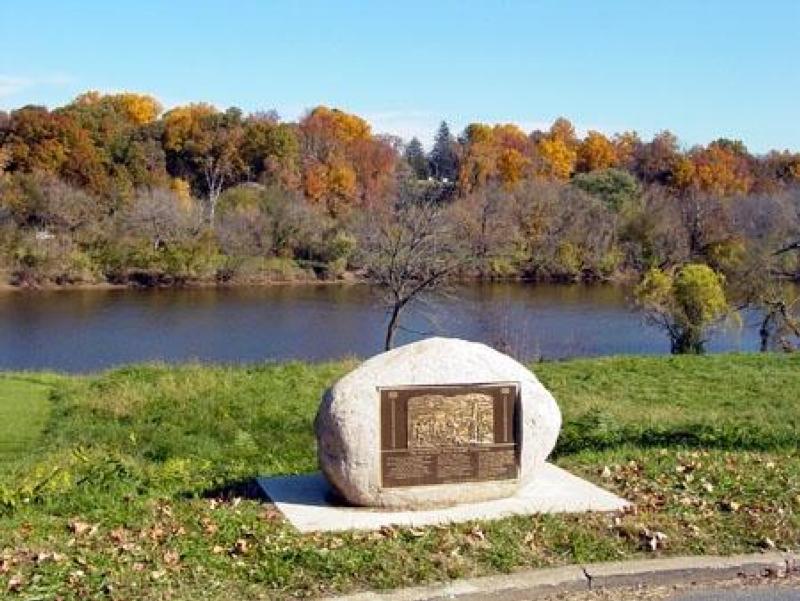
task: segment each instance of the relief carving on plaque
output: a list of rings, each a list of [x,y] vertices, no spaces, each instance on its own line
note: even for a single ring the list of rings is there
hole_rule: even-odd
[[[429,448],[463,446],[473,444],[492,444],[494,440],[494,400],[490,395],[478,393],[468,393],[455,396],[447,396],[435,394],[410,397],[407,402],[407,414],[409,438],[408,443],[409,448]]]
[[[519,388],[516,383],[471,384],[386,388],[381,390],[381,482],[384,487],[397,487],[512,479],[518,476],[518,444],[515,433],[515,417]]]

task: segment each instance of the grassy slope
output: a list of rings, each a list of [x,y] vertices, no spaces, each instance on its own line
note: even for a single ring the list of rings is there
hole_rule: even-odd
[[[47,378],[38,377],[7,376],[0,378],[0,464],[19,460],[39,445],[41,435],[48,418],[50,406],[48,399],[50,388]]]
[[[52,379],[52,410],[42,443],[19,463],[0,469],[0,547],[9,570],[0,576],[0,587],[19,574],[23,594],[33,598],[59,592],[67,598],[112,592],[111,597],[161,598],[169,592],[175,598],[286,597],[365,587],[383,587],[532,566],[642,556],[642,533],[658,529],[668,535],[665,553],[727,553],[752,550],[771,543],[790,548],[800,544],[800,405],[800,356],[729,355],[704,357],[595,359],[535,365],[534,369],[559,400],[566,420],[558,450],[558,463],[635,501],[638,512],[616,520],[604,515],[526,517],[440,528],[331,535],[298,535],[262,501],[222,502],[207,497],[246,496],[252,475],[310,471],[316,466],[311,423],[321,390],[354,364],[283,364],[247,368],[136,366],[89,378]]]

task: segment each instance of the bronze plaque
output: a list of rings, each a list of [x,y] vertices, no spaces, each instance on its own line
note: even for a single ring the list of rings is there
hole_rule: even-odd
[[[514,479],[518,476],[518,457],[516,423],[518,388],[516,383],[501,384],[475,384],[385,388],[380,389],[381,417],[381,485],[387,488],[467,482]]]

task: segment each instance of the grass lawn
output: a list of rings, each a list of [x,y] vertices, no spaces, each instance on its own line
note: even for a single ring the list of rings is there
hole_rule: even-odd
[[[48,398],[51,389],[46,378],[20,377],[0,377],[0,465],[18,460],[34,449],[41,446],[40,438],[48,417],[50,406]]]
[[[538,364],[533,369],[556,396],[565,417],[555,462],[635,502],[637,510],[623,515],[529,516],[443,527],[324,535],[298,535],[269,504],[253,497],[252,476],[310,471],[316,467],[312,422],[320,392],[355,363],[287,364],[246,367],[134,366],[90,377],[10,376],[0,379],[0,441],[13,440],[13,460],[0,463],[0,592],[26,599],[62,598],[163,599],[293,598],[370,588],[382,588],[524,568],[668,554],[749,552],[763,548],[800,548],[800,355],[718,355],[705,357],[612,358]],[[667,536],[654,552],[650,546],[655,531]],[[19,405],[36,408],[33,417]]]

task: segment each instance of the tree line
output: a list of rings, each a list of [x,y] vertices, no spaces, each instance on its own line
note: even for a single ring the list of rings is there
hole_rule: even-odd
[[[419,141],[376,134],[361,117],[319,105],[294,122],[283,121],[274,111],[249,113],[198,103],[164,110],[156,99],[143,94],[87,92],[61,108],[26,106],[0,114],[0,267],[10,283],[28,286],[106,282],[160,285],[193,282],[246,282],[302,278],[338,278],[369,271],[369,249],[374,247],[376,217],[382,217],[384,229],[407,203],[437,207],[467,261],[459,261],[458,276],[559,281],[640,279],[654,269],[673,275],[686,264],[702,264],[723,277],[742,303],[775,279],[800,279],[800,152],[778,151],[754,155],[739,140],[721,139],[687,149],[667,130],[645,140],[632,131],[609,136],[593,130],[581,137],[569,121],[560,117],[546,131],[525,132],[515,125],[472,123],[456,136],[443,121],[428,153]]]

